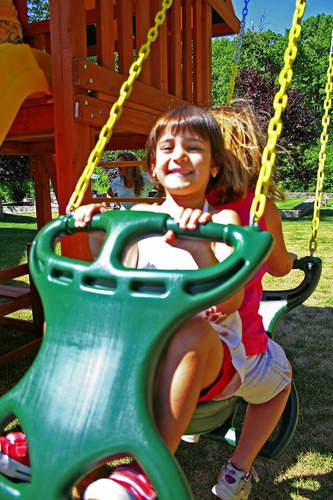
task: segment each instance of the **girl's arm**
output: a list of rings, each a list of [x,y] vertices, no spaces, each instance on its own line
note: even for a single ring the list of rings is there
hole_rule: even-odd
[[[224,313],[229,314],[237,310],[241,305],[243,301],[244,295],[244,289],[242,288],[241,290],[218,306]],[[240,220],[238,215],[232,210],[223,210],[213,215],[212,219],[214,223],[240,225]],[[223,243],[215,243],[215,254],[217,259],[221,262],[227,258],[227,257],[233,253],[233,249],[227,245]]]
[[[109,187],[107,191],[107,197],[113,198],[117,196],[116,195],[113,191],[111,187]],[[120,203],[119,203],[115,201],[112,202],[112,203],[119,208],[121,207]]]
[[[296,255],[287,251],[284,240],[282,229],[282,221],[280,213],[275,203],[268,199],[267,200],[264,214],[267,230],[274,236],[274,247],[266,262],[267,272],[273,276],[279,277],[284,276],[289,273],[293,266],[293,262],[297,259]]]
[[[199,268],[205,268],[223,261],[233,252],[232,248],[223,243],[212,243],[208,241],[176,238],[172,231],[168,231],[165,235],[165,239],[170,244],[189,251],[196,262]],[[183,229],[193,230],[199,224],[204,224],[212,220],[213,222],[223,224],[233,224],[240,225],[240,221],[238,216],[233,210],[224,210],[213,215],[208,212],[203,212],[200,210],[185,209],[177,221],[180,227]],[[223,313],[230,314],[238,309],[243,301],[244,291],[242,289],[230,298],[216,305]]]
[[[90,222],[92,217],[94,213],[102,213],[107,211],[106,207],[102,205],[98,204],[90,204],[81,206],[75,211],[73,215],[75,226],[79,228],[84,228]],[[105,238],[105,233],[102,231],[96,231],[89,234],[89,242],[90,248],[93,258],[96,258],[103,243]]]

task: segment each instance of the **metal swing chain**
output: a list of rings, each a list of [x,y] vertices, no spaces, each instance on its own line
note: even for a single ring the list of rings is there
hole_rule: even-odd
[[[301,22],[304,12],[306,4],[306,0],[296,0],[296,8],[293,19],[292,27],[289,34],[289,41],[288,46],[284,54],[284,66],[280,73],[279,78],[280,89],[276,94],[273,103],[275,112],[269,123],[268,130],[268,140],[262,156],[262,164],[256,186],[254,199],[251,206],[250,215],[250,225],[257,225],[265,210],[266,200],[270,178],[276,155],[275,150],[276,144],[282,130],[281,114],[285,110],[288,100],[288,96],[286,90],[291,81],[293,73],[292,66],[297,54],[297,42],[301,33]]]
[[[149,31],[147,35],[147,42],[142,45],[138,53],[137,60],[133,62],[129,70],[129,76],[126,81],[121,85],[119,97],[110,110],[110,114],[107,122],[100,131],[99,138],[88,159],[87,164],[78,182],[66,208],[66,214],[69,214],[79,207],[89,185],[94,170],[99,163],[106,145],[111,138],[114,126],[116,122],[121,116],[125,101],[130,97],[133,87],[134,82],[140,75],[142,69],[143,61],[150,55],[150,46],[156,39],[158,35],[158,28],[164,23],[166,16],[166,11],[172,6],[173,0],[162,0],[162,7],[155,17],[155,25]]]
[[[309,246],[310,253],[311,257],[317,249],[317,236],[320,220],[320,210],[322,198],[322,193],[324,178],[324,169],[326,158],[326,147],[328,139],[328,135],[327,131],[330,123],[329,111],[332,103],[331,98],[331,94],[333,90],[333,30],[332,32],[331,45],[329,59],[329,64],[327,72],[327,82],[325,87],[326,95],[324,102],[324,109],[325,111],[322,120],[323,130],[320,137],[321,147],[319,154],[319,163],[317,177],[317,183],[312,224],[312,235]]]
[[[250,0],[245,0],[245,4],[242,13],[242,18],[240,30],[237,40],[237,48],[236,53],[234,57],[234,62],[232,68],[226,102],[225,106],[230,106],[234,91],[235,83],[236,78],[238,70],[238,64],[240,57],[240,53],[243,41],[243,34],[245,29],[246,19],[248,12],[247,6]]]

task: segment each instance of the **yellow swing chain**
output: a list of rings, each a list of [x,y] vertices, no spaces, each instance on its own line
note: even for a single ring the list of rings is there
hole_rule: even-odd
[[[243,36],[245,28],[246,23],[246,19],[248,12],[248,8],[247,6],[250,0],[245,0],[245,4],[242,13],[242,18],[240,30],[237,40],[237,48],[231,72],[231,76],[228,90],[226,102],[225,106],[230,106],[234,91],[236,77],[237,77],[238,68],[238,64],[240,57],[240,53],[243,41]]]
[[[129,76],[120,89],[120,95],[116,102],[112,106],[108,120],[100,132],[98,140],[88,159],[87,164],[78,182],[66,208],[66,213],[69,214],[79,207],[88,187],[93,173],[100,160],[106,145],[111,138],[114,126],[116,122],[121,116],[125,101],[130,97],[133,87],[134,82],[139,76],[142,69],[143,61],[149,56],[151,43],[155,41],[158,35],[158,28],[164,23],[166,16],[166,11],[172,6],[173,0],[162,0],[162,7],[155,17],[155,25],[149,31],[147,35],[147,42],[142,45],[138,53],[137,60],[133,62],[129,70]]]
[[[331,95],[333,88],[333,30],[332,35],[329,59],[329,64],[327,72],[327,82],[325,87],[326,95],[324,102],[324,109],[325,111],[322,120],[323,130],[320,137],[321,147],[319,154],[319,163],[317,177],[317,183],[312,224],[312,235],[309,246],[310,253],[311,257],[317,249],[317,236],[320,220],[320,210],[322,198],[322,193],[324,178],[324,169],[326,158],[326,147],[328,139],[328,132],[327,132],[330,122],[329,111],[332,103],[331,99]]]
[[[293,19],[292,27],[289,34],[289,41],[288,46],[284,54],[284,66],[280,73],[279,78],[280,89],[276,94],[273,103],[275,113],[269,122],[268,131],[268,140],[262,156],[262,164],[255,190],[255,196],[251,206],[250,215],[250,225],[257,225],[264,212],[265,208],[269,182],[276,155],[275,150],[276,144],[282,130],[281,114],[285,110],[288,100],[288,96],[286,90],[291,81],[293,73],[292,66],[297,54],[297,42],[301,33],[301,23],[306,4],[306,0],[296,0],[296,8]]]

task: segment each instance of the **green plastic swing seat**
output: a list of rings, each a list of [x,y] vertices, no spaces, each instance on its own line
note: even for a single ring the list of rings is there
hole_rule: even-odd
[[[42,299],[47,327],[41,348],[31,367],[19,383],[0,400],[0,422],[3,429],[14,417],[18,418],[27,438],[30,456],[32,478],[31,483],[15,483],[0,474],[0,499],[21,498],[27,500],[56,500],[70,498],[71,488],[88,472],[111,457],[125,454],[135,457],[149,476],[161,500],[193,498],[189,485],[176,460],[164,443],[155,426],[152,407],[152,392],[159,361],[172,334],[182,322],[197,312],[234,294],[255,273],[271,250],[272,236],[254,227],[223,226],[210,223],[186,233],[186,237],[201,237],[230,244],[236,251],[221,264],[195,271],[171,271],[126,269],[121,262],[126,249],[137,240],[146,236],[163,234],[166,229],[173,229],[180,237],[185,235],[166,214],[115,211],[96,215],[86,230],[104,230],[106,238],[98,257],[92,264],[56,255],[53,250],[53,243],[57,237],[78,232],[71,217],[61,217],[44,227],[33,242],[30,255],[30,270]],[[233,413],[232,403],[227,412]]]

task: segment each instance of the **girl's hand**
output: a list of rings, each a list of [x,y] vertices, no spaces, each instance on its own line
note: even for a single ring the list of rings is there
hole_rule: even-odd
[[[86,226],[91,220],[94,213],[103,213],[108,210],[107,209],[104,205],[96,204],[91,204],[87,205],[84,205],[80,207],[76,210],[75,211],[73,215],[75,228],[76,227],[81,228],[87,227]]]
[[[211,242],[202,240],[183,238],[177,238],[171,229],[164,234],[164,240],[171,245],[186,250],[191,253],[196,261],[196,255],[211,249]],[[200,224],[205,224],[213,219],[209,212],[204,212],[199,209],[181,208],[179,215],[175,219],[181,230],[194,230]]]
[[[204,212],[200,209],[182,208],[180,212],[175,220],[179,225],[180,228],[184,230],[186,229],[190,230],[194,230],[198,224],[205,224],[212,220],[212,216],[210,212]]]

